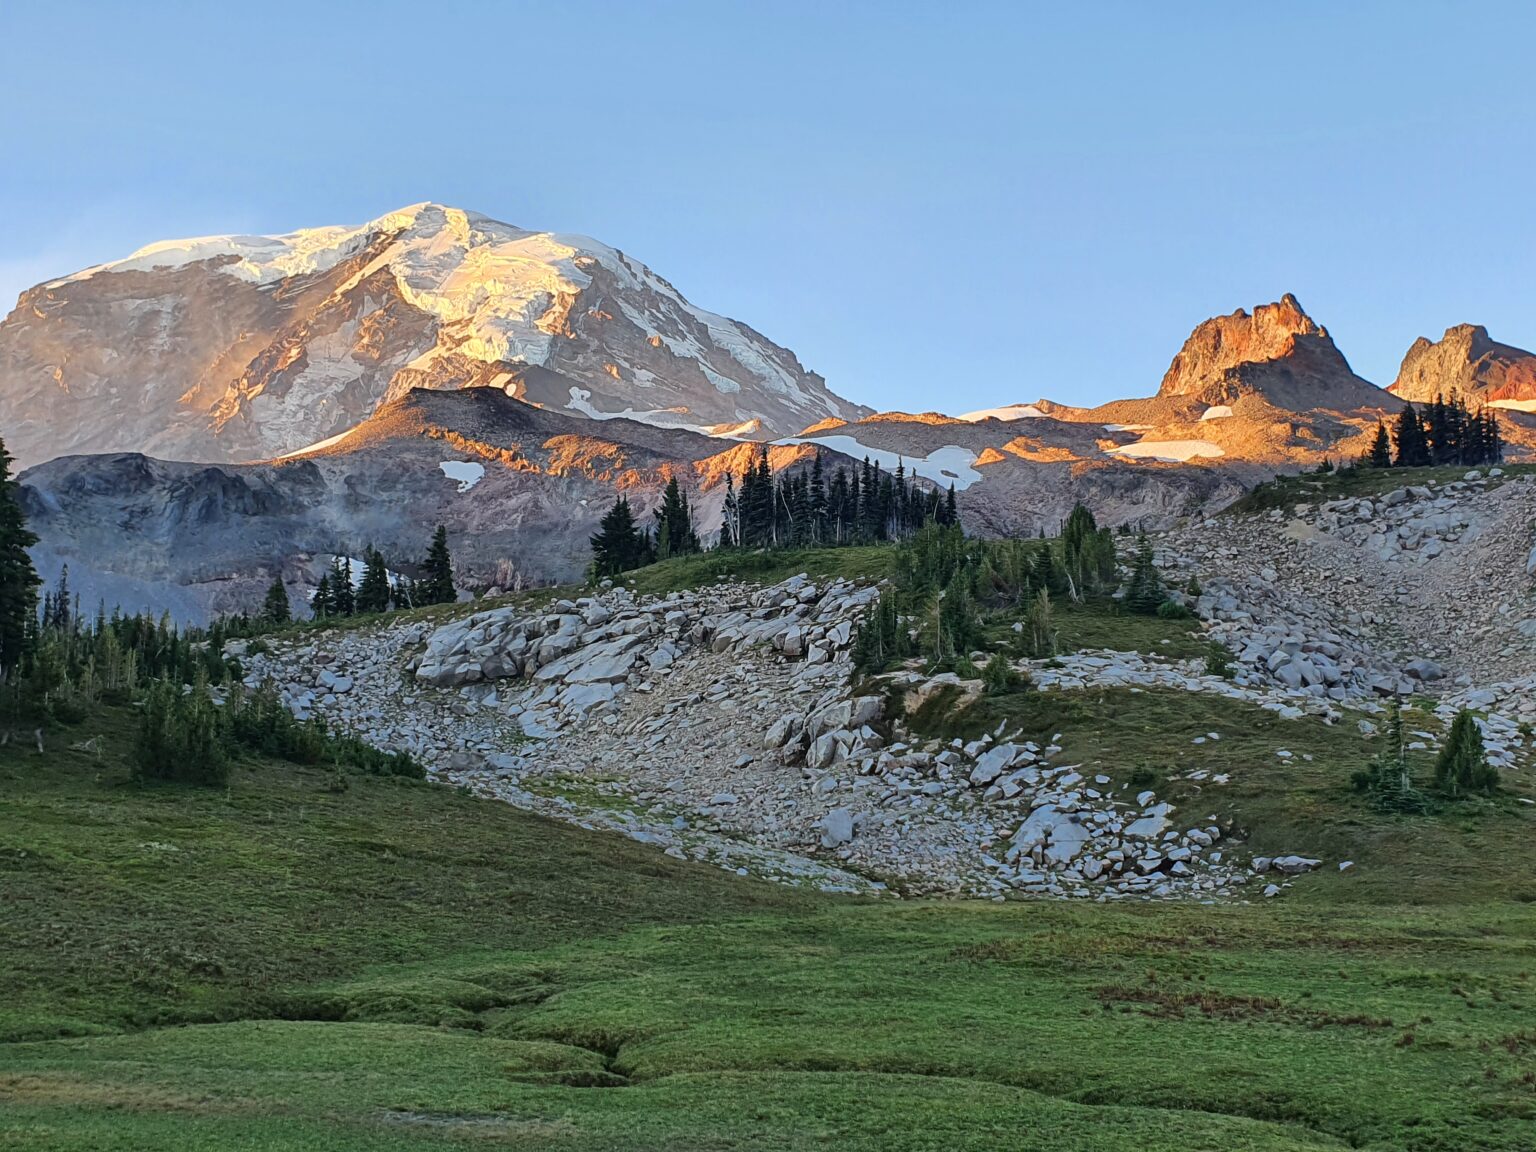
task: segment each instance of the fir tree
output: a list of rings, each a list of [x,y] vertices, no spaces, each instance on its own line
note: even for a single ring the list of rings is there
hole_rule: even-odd
[[[386,562],[381,553],[370,545],[364,552],[365,570],[355,598],[356,611],[363,613],[381,613],[388,610],[390,597],[390,586]]]
[[[332,591],[329,570],[320,577],[315,591],[311,600],[311,609],[315,618],[326,618],[335,614],[334,596]]]
[[[1426,433],[1417,411],[1412,404],[1408,404],[1399,415],[1395,432],[1396,455],[1394,463],[1400,467],[1421,467],[1430,464],[1430,452]]]
[[[27,529],[17,494],[17,485],[10,475],[11,458],[0,440],[0,683],[4,681],[17,667],[30,645],[34,627],[39,579],[27,550],[37,542],[37,537]]]
[[[428,554],[422,566],[423,573],[416,602],[422,604],[453,603],[457,598],[452,564],[445,525],[439,524],[436,529],[429,548]]]
[[[656,514],[655,546],[657,559],[688,554],[699,551],[699,542],[692,525],[691,514],[686,494],[681,489],[675,476],[669,479],[663,495],[663,501]]]
[[[331,597],[334,615],[346,617],[354,614],[356,610],[355,591],[352,576],[350,557],[335,556],[331,571]]]
[[[1165,597],[1160,575],[1155,566],[1152,545],[1144,534],[1139,539],[1137,551],[1124,603],[1131,611],[1148,615],[1155,614]]]
[[[621,495],[600,522],[598,533],[589,538],[593,552],[592,571],[595,578],[612,577],[640,566],[645,560],[646,542],[644,534],[636,525],[632,509],[626,497]]]
[[[1390,437],[1387,428],[1382,422],[1378,421],[1374,437],[1367,456],[1367,462],[1370,467],[1377,468],[1387,468],[1392,466],[1392,450]]]
[[[1483,739],[1474,713],[1463,708],[1456,716],[1436,764],[1435,777],[1437,787],[1446,794],[1454,797],[1473,792],[1489,794],[1498,786],[1498,772],[1487,760]]]
[[[274,579],[265,597],[260,617],[263,622],[270,625],[286,625],[291,619],[290,603],[281,576]]]

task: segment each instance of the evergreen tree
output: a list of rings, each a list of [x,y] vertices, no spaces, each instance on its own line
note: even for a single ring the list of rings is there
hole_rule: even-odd
[[[331,596],[334,615],[347,617],[354,614],[356,610],[355,588],[353,583],[350,557],[335,556],[331,570]]]
[[[948,488],[945,500],[943,515],[939,518],[941,523],[948,525],[958,524],[959,520],[957,508],[956,491],[952,482]]]
[[[280,576],[274,579],[265,597],[260,618],[265,624],[280,625],[288,623],[291,618],[290,603],[282,580]]]
[[[626,497],[621,495],[601,521],[598,533],[589,538],[593,552],[592,572],[595,578],[613,577],[644,564],[647,545],[645,535],[636,525],[632,509]]]
[[[663,501],[656,514],[655,546],[657,559],[688,554],[699,551],[699,542],[692,525],[691,514],[686,494],[681,489],[675,476],[669,479],[663,495]]]
[[[28,530],[19,502],[17,485],[10,475],[11,458],[0,440],[0,684],[14,671],[30,646],[36,618],[37,588],[41,583],[26,549],[37,543],[37,537]]]
[[[445,526],[440,524],[436,529],[429,548],[428,554],[422,566],[423,575],[419,587],[419,595],[416,602],[422,604],[454,603],[457,599],[452,563]]]
[[[1155,614],[1165,597],[1160,575],[1155,566],[1152,545],[1145,535],[1141,535],[1125,599],[1125,603],[1130,610],[1142,614]]]
[[[388,610],[390,597],[390,586],[386,562],[381,553],[370,545],[364,552],[365,572],[355,597],[356,612],[365,613],[381,613]]]
[[[311,601],[312,614],[317,618],[325,618],[335,614],[334,596],[332,591],[329,570],[321,576]]]
[[[1390,438],[1387,428],[1382,422],[1378,421],[1375,434],[1367,458],[1367,463],[1374,468],[1386,468],[1392,466],[1392,451]]]
[[[1482,735],[1474,713],[1463,708],[1456,716],[1436,764],[1435,777],[1437,787],[1449,796],[1459,796],[1471,792],[1490,793],[1498,787],[1498,772],[1487,760]]]
[[[1055,655],[1056,645],[1056,632],[1054,628],[1049,592],[1045,587],[1041,587],[1030,605],[1025,623],[1025,631],[1029,644],[1029,655],[1034,658],[1047,658]]]
[[[828,508],[828,498],[824,476],[821,452],[818,450],[813,459],[808,492],[808,508],[810,519],[809,541],[815,545],[822,545],[830,542],[827,530]]]
[[[1396,465],[1400,467],[1421,467],[1430,464],[1430,451],[1425,429],[1413,404],[1408,404],[1399,415],[1395,431]]]

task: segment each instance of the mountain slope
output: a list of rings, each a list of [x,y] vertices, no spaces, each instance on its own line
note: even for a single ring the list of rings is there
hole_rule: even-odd
[[[34,552],[43,575],[53,577],[65,563],[84,601],[169,609],[186,621],[253,606],[275,575],[281,575],[299,603],[332,554],[359,556],[370,542],[403,568],[422,555],[435,525],[447,525],[461,581],[479,587],[577,580],[591,557],[588,539],[619,492],[647,519],[672,475],[685,486],[702,532],[718,529],[726,472],[743,473],[757,446],[619,419],[599,423],[568,413],[537,409],[490,387],[443,392],[417,389],[389,402],[362,425],[326,444],[284,459],[248,464],[205,464],[163,461],[134,452],[64,457],[33,467],[21,475],[23,509],[42,542]],[[816,450],[801,446],[774,446],[769,461],[776,472],[808,463]],[[823,462],[833,466],[852,462],[829,451]]]
[[[166,242],[30,290],[0,326],[0,399],[8,413],[7,443],[23,466],[65,453],[140,451],[167,458],[230,461],[270,458],[341,433],[411,388],[501,387],[529,403],[600,419],[617,416],[730,436],[784,435],[826,417],[858,417],[864,410],[837,397],[791,353],[747,326],[693,306],[667,281],[618,250],[586,237],[524,230],[458,209],[422,203],[354,228],[319,228],[276,237],[225,236]]]

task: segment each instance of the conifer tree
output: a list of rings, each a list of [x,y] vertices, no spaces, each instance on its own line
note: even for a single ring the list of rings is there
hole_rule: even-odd
[[[41,583],[26,549],[37,543],[37,537],[28,530],[19,502],[17,485],[10,475],[11,458],[0,440],[0,684],[17,667],[30,644],[35,625],[36,590]]]
[[[738,546],[740,541],[740,504],[732,473],[727,471],[725,476],[726,484],[726,492],[723,503],[721,532],[719,545],[723,548],[732,548]]]
[[[291,618],[290,603],[281,576],[277,576],[273,581],[266,594],[260,618],[265,623],[271,625],[280,625],[288,623]]]
[[[331,596],[334,615],[346,617],[354,614],[356,610],[355,588],[353,583],[350,557],[335,556],[331,571]]]
[[[364,551],[365,570],[355,598],[356,611],[363,613],[381,613],[388,610],[390,597],[390,586],[386,562],[381,553],[371,545]]]
[[[317,618],[325,618],[335,614],[334,596],[332,591],[329,570],[321,576],[311,600],[311,607],[313,615]]]
[[[699,551],[699,542],[692,525],[691,514],[686,494],[681,489],[675,476],[670,479],[664,491],[662,505],[657,509],[655,537],[657,560]]]
[[[1456,716],[1436,764],[1435,777],[1437,787],[1449,796],[1460,796],[1470,792],[1490,793],[1498,787],[1498,772],[1487,760],[1483,739],[1474,712],[1463,708]]]
[[[1152,545],[1144,534],[1139,537],[1138,547],[1125,600],[1127,607],[1140,614],[1155,614],[1165,597],[1160,575],[1155,566]]]
[[[592,571],[595,578],[612,577],[640,566],[645,561],[646,545],[645,536],[636,525],[632,509],[626,497],[621,495],[600,522],[598,533],[589,538],[593,553]]]
[[[1374,437],[1366,459],[1369,466],[1375,468],[1386,468],[1392,466],[1392,453],[1390,437],[1386,427],[1382,422],[1378,421]]]
[[[423,573],[416,602],[422,604],[453,603],[457,598],[452,564],[445,525],[439,524],[434,533],[427,556],[422,566]]]

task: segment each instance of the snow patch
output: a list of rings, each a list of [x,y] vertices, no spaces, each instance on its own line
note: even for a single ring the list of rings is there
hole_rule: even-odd
[[[340,442],[350,435],[356,429],[348,429],[340,433],[296,450],[275,457],[276,460],[284,460],[300,456],[332,446]]]
[[[1104,431],[1113,432],[1124,432],[1143,431],[1151,429],[1154,426],[1147,424],[1103,424]]]
[[[1501,399],[1487,402],[1486,407],[1518,411],[1524,413],[1536,413],[1536,399]]]
[[[481,463],[470,461],[442,461],[439,466],[446,477],[458,482],[458,492],[463,493],[472,489],[485,476],[485,468]]]
[[[867,458],[891,473],[900,465],[909,473],[916,474],[944,487],[952,485],[961,492],[983,478],[982,474],[974,469],[977,454],[960,446],[950,445],[935,450],[924,457],[910,457],[885,450],[866,446],[850,435],[831,435],[823,437],[797,437],[774,441],[779,445],[813,444],[842,453],[856,460]]]
[[[628,419],[658,427],[683,430],[720,439],[736,439],[749,438],[760,426],[755,417],[737,424],[702,425],[689,423],[681,419],[679,410],[664,409],[654,410],[639,410],[627,408],[619,412],[603,412],[591,404],[591,391],[572,385],[566,409],[579,412],[594,420]]]
[[[1210,406],[1201,415],[1200,420],[1204,421],[1230,417],[1234,414],[1231,407],[1226,405]]]
[[[1109,449],[1109,453],[1135,458],[1167,462],[1185,462],[1194,458],[1212,458],[1224,456],[1226,452],[1219,446],[1206,440],[1173,440],[1169,441],[1143,441]]]
[[[1046,418],[1047,414],[1032,404],[1020,404],[980,410],[961,415],[958,419],[968,422],[979,422],[989,419],[995,419],[1006,422],[1022,419]]]

